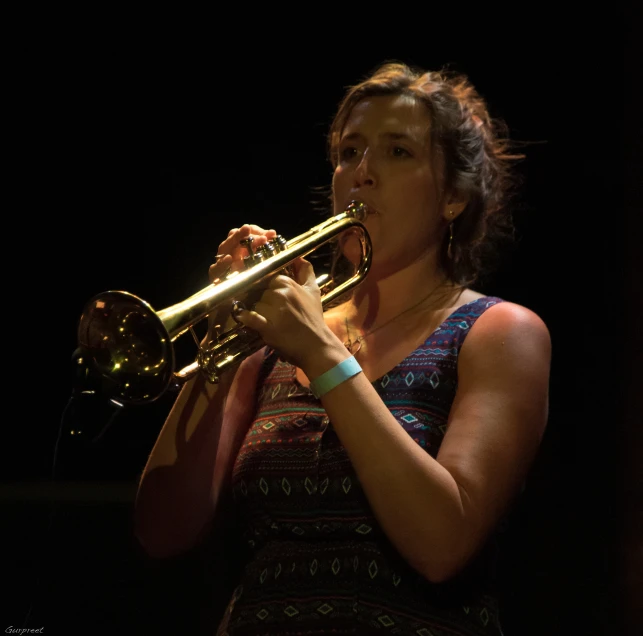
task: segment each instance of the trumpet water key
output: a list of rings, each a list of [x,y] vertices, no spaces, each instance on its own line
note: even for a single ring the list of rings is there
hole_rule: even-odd
[[[156,312],[149,303],[133,294],[123,291],[107,291],[97,295],[87,303],[79,321],[78,332],[79,347],[92,369],[101,376],[103,390],[109,393],[109,397],[122,403],[139,404],[157,400],[171,385],[178,386],[201,370],[215,384],[224,370],[239,363],[264,345],[258,334],[237,324],[223,333],[216,332],[205,345],[200,345],[195,362],[177,371],[173,342],[199,322],[226,307],[232,316],[241,309],[252,306],[273,276],[289,272],[289,266],[295,259],[306,256],[347,230],[355,232],[361,247],[361,257],[353,275],[341,284],[329,278],[320,285],[324,309],[335,299],[360,283],[368,272],[371,262],[371,242],[363,221],[368,213],[365,203],[353,201],[345,210],[288,242],[281,235],[253,253],[251,242],[246,243],[249,254],[244,260],[245,270],[227,275],[219,283],[209,285],[183,301]]]

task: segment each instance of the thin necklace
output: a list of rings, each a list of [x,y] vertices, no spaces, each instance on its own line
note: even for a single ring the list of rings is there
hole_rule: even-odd
[[[343,343],[344,345],[352,355],[356,355],[360,350],[364,339],[396,320],[405,314],[411,311],[430,298],[439,288],[443,286],[444,282],[443,281],[433,288],[429,294],[413,305],[368,332],[357,337],[355,341],[351,341],[347,318],[345,318],[345,323],[347,335],[347,341]],[[355,350],[354,347],[358,347]]]

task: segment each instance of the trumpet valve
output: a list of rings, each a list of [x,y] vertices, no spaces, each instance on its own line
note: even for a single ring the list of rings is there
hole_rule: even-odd
[[[262,257],[261,260],[264,260],[274,255],[277,250],[276,249],[275,245],[269,242],[262,246],[257,249],[257,253]]]
[[[250,236],[246,238],[241,240],[240,243],[241,246],[246,248],[249,254],[253,254],[252,245],[254,238]]]
[[[269,241],[265,244],[259,247],[253,252],[252,249],[252,238],[250,237],[241,241],[241,244],[247,249],[249,253],[244,259],[244,266],[247,269],[258,263],[262,262],[270,258],[276,253],[283,251],[287,244],[286,240],[280,236],[275,239]]]
[[[272,244],[274,247],[276,252],[280,252],[286,249],[288,244],[286,239],[282,235],[278,235],[268,243]]]

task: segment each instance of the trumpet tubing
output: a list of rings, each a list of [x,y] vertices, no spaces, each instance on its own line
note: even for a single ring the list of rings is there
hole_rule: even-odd
[[[331,279],[321,285],[323,307],[361,282],[369,271],[371,260],[371,243],[363,221],[368,212],[364,204],[354,201],[342,212],[288,242],[279,237],[255,252],[246,244],[249,253],[245,260],[246,270],[228,276],[221,282],[209,285],[181,302],[156,312],[148,302],[126,291],[106,291],[92,298],[86,305],[79,321],[78,342],[84,354],[89,357],[93,368],[102,377],[104,390],[119,402],[135,404],[155,401],[173,384],[178,386],[200,370],[213,382],[217,382],[222,372],[237,364],[264,345],[258,334],[238,325],[210,341],[206,347],[199,347],[196,361],[177,371],[173,341],[218,309],[229,307],[232,315],[259,296],[270,278],[289,269],[289,265],[297,258],[306,256],[344,231],[352,229],[358,233],[362,250],[361,259],[353,276],[338,285]]]

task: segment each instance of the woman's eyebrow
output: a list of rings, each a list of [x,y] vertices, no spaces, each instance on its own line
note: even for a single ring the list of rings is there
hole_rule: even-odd
[[[416,139],[406,133],[398,132],[383,132],[378,135],[378,137],[393,140],[401,140],[416,141]],[[362,134],[358,132],[352,132],[342,137],[342,141],[350,141],[358,139],[363,138]]]

